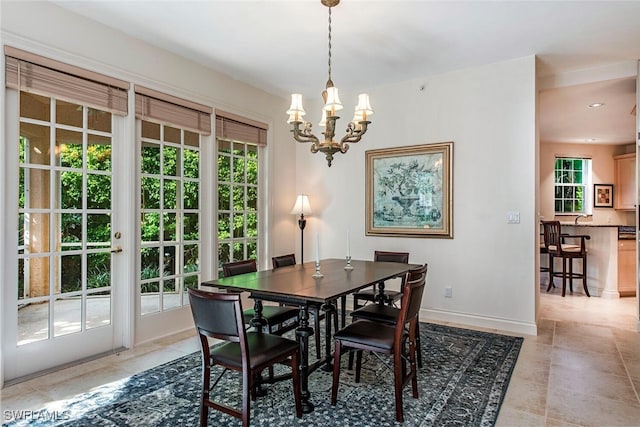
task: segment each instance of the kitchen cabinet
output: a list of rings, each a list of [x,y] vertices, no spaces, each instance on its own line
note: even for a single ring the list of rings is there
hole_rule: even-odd
[[[626,240],[618,240],[618,291],[621,297],[626,296],[635,296],[637,283],[636,264],[636,243],[635,239],[630,239]]]
[[[637,202],[636,185],[636,158],[635,153],[614,156],[614,174],[615,178],[614,189],[614,208],[620,210],[635,210]]]

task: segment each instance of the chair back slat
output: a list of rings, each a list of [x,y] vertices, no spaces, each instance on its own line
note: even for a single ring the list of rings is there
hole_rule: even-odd
[[[189,289],[189,294],[190,304],[196,328],[202,334],[215,338],[227,341],[236,342],[240,342],[244,337],[245,333],[243,323],[240,294],[236,293],[222,293],[208,292],[195,289]]]
[[[405,324],[418,316],[421,305],[426,279],[428,265],[424,264],[423,266],[410,270],[408,274],[408,279],[405,285],[398,321],[398,326],[403,327]]]
[[[223,264],[223,277],[229,277],[242,274],[253,272],[257,272],[257,265],[255,260],[243,260],[230,263]]]
[[[394,262],[407,264],[409,261],[409,253],[407,252],[376,251],[374,253],[374,261],[385,262]]]
[[[272,265],[273,269],[276,269],[282,267],[294,265],[296,264],[296,261],[295,254],[289,254],[285,255],[272,257]]]
[[[542,224],[543,224],[544,242],[546,248],[549,249],[549,246],[554,246],[556,251],[561,250],[561,226],[559,221],[543,221]]]

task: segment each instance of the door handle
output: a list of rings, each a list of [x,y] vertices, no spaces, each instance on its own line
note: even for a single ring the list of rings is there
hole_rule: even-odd
[[[122,247],[118,245],[114,246],[116,247],[111,248],[111,253],[119,253],[123,251]]]

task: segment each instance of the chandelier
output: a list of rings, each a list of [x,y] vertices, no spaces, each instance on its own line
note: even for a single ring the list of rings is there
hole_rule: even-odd
[[[338,95],[338,89],[334,86],[331,76],[331,22],[331,8],[338,5],[341,0],[321,0],[322,4],[327,7],[329,12],[328,24],[328,78],[325,89],[322,94],[325,103],[322,112],[322,116],[319,126],[325,127],[324,138],[322,142],[312,133],[312,125],[309,121],[305,121],[303,117],[306,113],[303,107],[301,94],[292,94],[292,101],[287,113],[289,117],[287,121],[293,126],[291,131],[295,140],[302,143],[312,142],[310,150],[313,153],[323,152],[330,168],[335,153],[346,153],[349,148],[349,143],[358,143],[366,132],[369,123],[368,116],[373,114],[367,94],[360,94],[352,121],[348,123],[345,136],[338,142],[334,139],[336,122],[340,118],[336,113],[343,108]]]

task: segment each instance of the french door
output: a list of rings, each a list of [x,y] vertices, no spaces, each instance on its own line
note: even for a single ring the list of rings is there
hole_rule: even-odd
[[[118,282],[122,254],[121,209],[116,190],[121,184],[118,180],[123,179],[117,155],[122,136],[123,118],[85,105],[30,93],[7,90],[7,173],[16,179],[7,179],[7,219],[15,224],[15,243],[8,246],[7,276],[11,279],[4,291],[3,348],[5,359],[5,380],[9,380],[117,349],[123,345],[123,295],[124,291]]]

